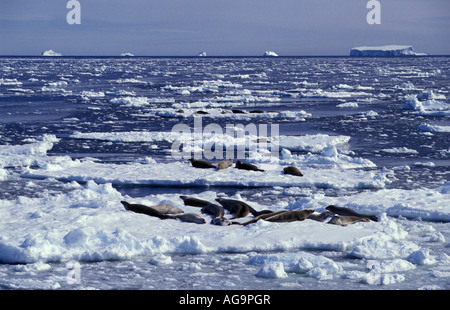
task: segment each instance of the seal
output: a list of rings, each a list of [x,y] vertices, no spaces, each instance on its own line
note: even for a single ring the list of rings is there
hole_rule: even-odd
[[[235,167],[239,169],[250,170],[255,171],[259,171],[264,172],[264,170],[260,169],[256,166],[242,161],[237,160]]]
[[[178,219],[184,222],[189,222],[199,224],[205,224],[206,222],[206,220],[198,214],[194,213],[181,213],[183,214],[170,215],[166,215],[169,217],[167,218]]]
[[[285,222],[302,221],[308,218],[310,214],[314,213],[316,211],[309,209],[303,210],[284,210],[272,213],[260,215],[249,221],[243,223],[233,222],[231,224],[237,224],[245,226],[258,221],[263,220],[271,222]]]
[[[292,166],[287,166],[289,167],[284,167],[283,172],[285,173],[283,174],[288,174],[298,176],[303,176],[302,172],[296,167]]]
[[[245,112],[241,110],[237,109],[231,109],[231,111],[235,114],[245,114]]]
[[[221,198],[217,198],[216,201],[220,203],[220,204],[226,209],[231,213],[236,215],[230,219],[233,219],[247,216],[250,212],[250,206],[245,203],[237,200],[233,200]]]
[[[211,224],[222,226],[226,226],[230,225],[230,222],[226,219],[224,217],[225,213],[223,207],[216,204],[210,204],[208,205],[203,207],[201,211],[203,213],[213,214],[213,219],[211,220]]]
[[[229,160],[224,160],[217,163],[217,168],[220,170],[225,169],[232,166],[233,163],[232,159],[227,159]]]
[[[202,213],[205,213],[213,215],[215,218],[219,217],[223,217],[225,214],[223,207],[216,204],[211,204],[204,206],[201,210]]]
[[[192,197],[182,195],[180,196],[179,196],[183,201],[185,205],[189,206],[202,207],[206,206],[210,204],[212,204],[208,201]]]
[[[145,214],[151,216],[157,217],[161,219],[166,219],[170,217],[150,207],[140,204],[131,204],[125,201],[121,201],[121,202],[125,208],[125,209],[136,213]]]
[[[246,213],[245,209],[249,209],[247,210],[254,216],[258,216],[262,214],[273,213],[273,211],[269,210],[257,211],[252,207],[243,201],[230,199],[222,198],[216,198],[216,201],[220,203],[224,208],[232,213],[241,211],[239,212]],[[248,213],[245,215],[244,216],[248,215]]]
[[[332,224],[336,225],[345,226],[359,222],[369,222],[371,219],[367,217],[353,216],[343,216],[335,214],[328,223],[328,224]]]
[[[174,215],[175,214],[180,214],[185,212],[181,209],[169,204],[158,204],[160,205],[151,206],[151,208],[161,213],[166,215],[170,214]]]
[[[208,162],[200,160],[197,160],[193,158],[189,159],[193,167],[206,169],[211,168],[217,168],[216,166]]]
[[[228,226],[232,224],[225,218],[223,217],[216,217],[218,218],[214,218],[211,220],[211,224],[221,226]]]
[[[315,221],[324,222],[331,217],[335,216],[334,215],[331,211],[327,210],[326,210],[321,213],[317,212],[315,212],[309,215],[308,219],[315,220]]]
[[[261,137],[263,138],[259,138],[257,139],[252,141],[252,142],[257,143],[271,143],[269,139],[265,137]]]
[[[164,214],[162,213],[152,207],[150,207],[140,204],[131,204],[125,201],[121,201],[125,208],[127,210],[138,213],[145,214],[150,216],[157,217],[163,220],[166,219],[180,219],[181,221],[202,224],[206,223],[205,219],[203,219],[200,215],[193,213]],[[160,208],[168,209],[166,206]]]
[[[332,212],[334,214],[342,216],[353,216],[365,218],[368,218],[373,221],[377,222],[378,220],[379,219],[375,216],[361,214],[351,209],[342,207],[338,207],[333,205],[330,205],[326,207],[326,210],[328,210]]]

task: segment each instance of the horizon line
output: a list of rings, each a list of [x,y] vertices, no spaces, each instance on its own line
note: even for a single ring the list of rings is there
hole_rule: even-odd
[[[113,55],[68,55],[54,56],[32,55],[13,55],[3,54],[5,55],[0,55],[0,57],[31,57],[54,58],[77,57],[104,57],[129,58],[148,57],[161,58],[168,57],[173,58],[177,57],[184,58],[246,58],[281,58],[304,57],[340,57],[363,58],[395,58],[414,57],[412,58],[421,57],[439,57],[450,56],[450,54],[440,54],[432,55],[430,54],[417,56],[417,55],[388,56],[350,56],[349,54],[333,55],[281,55],[275,56],[253,55],[209,55],[205,56],[189,55],[135,55],[131,56]]]

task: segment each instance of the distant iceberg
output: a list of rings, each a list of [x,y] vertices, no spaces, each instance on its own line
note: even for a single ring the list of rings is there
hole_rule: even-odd
[[[426,56],[429,54],[423,53],[419,53],[414,50],[413,46],[409,45],[387,45],[385,46],[376,46],[372,47],[366,46],[356,47],[351,49],[350,56],[358,56],[379,57],[400,56]]]
[[[265,51],[264,55],[262,56],[267,57],[278,57],[279,55],[272,51]]]
[[[123,53],[119,56],[126,57],[133,57],[134,55],[134,54],[127,52],[125,53]]]
[[[62,54],[60,53],[54,52],[53,50],[50,50],[42,52],[42,54],[40,55],[45,56],[62,56]]]
[[[206,57],[207,55],[205,51],[203,51],[199,53],[198,52],[197,57]]]

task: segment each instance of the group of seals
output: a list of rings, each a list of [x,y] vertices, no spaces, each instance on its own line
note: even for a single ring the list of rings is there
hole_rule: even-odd
[[[185,205],[198,207],[202,207],[202,213],[206,213],[210,214],[214,216],[211,222],[213,224],[223,226],[231,225],[228,219],[224,218],[225,213],[224,209],[228,211],[235,216],[229,218],[232,219],[244,217],[251,213],[255,216],[265,213],[273,213],[269,210],[257,211],[249,205],[242,201],[238,200],[229,199],[223,198],[216,198],[216,200],[220,205],[196,198],[184,196],[179,196],[183,201]]]
[[[329,221],[326,223],[336,225],[345,226],[359,222],[366,222],[373,221],[378,222],[378,217],[371,215],[366,215],[358,213],[351,209],[342,207],[338,207],[333,205],[330,205],[325,208],[326,210],[321,213],[315,212],[310,215],[309,218],[310,219],[322,222]]]
[[[260,220],[264,220],[270,222],[285,222],[302,221],[308,219],[322,222],[329,221],[326,223],[336,225],[345,226],[359,222],[379,221],[376,216],[360,214],[352,209],[330,205],[325,208],[326,210],[321,213],[311,209],[299,210],[283,210],[275,212],[268,210],[257,211],[245,202],[238,200],[223,198],[215,198],[220,205],[204,200],[192,197],[184,196],[180,196],[186,206],[202,207],[201,212],[212,215],[211,224],[222,226],[235,225],[247,226]],[[205,219],[198,214],[194,213],[185,213],[181,209],[169,204],[164,204],[156,205],[151,207],[140,204],[131,204],[125,201],[121,201],[126,210],[151,216],[157,217],[161,219],[178,219],[182,221],[200,224],[206,224]],[[228,211],[234,216],[229,219],[243,218],[251,213],[255,218],[242,223],[234,221],[232,222],[225,218],[225,213],[224,209]]]
[[[232,222],[232,224],[242,225],[245,226],[258,221],[263,220],[271,222],[283,222],[302,221],[308,218],[310,214],[316,211],[307,209],[305,210],[284,210],[276,212],[266,213],[257,216],[251,220],[243,223],[237,222]]]
[[[205,169],[215,168],[221,170],[221,169],[225,169],[232,166],[233,162],[232,159],[229,159],[221,161],[217,163],[210,163],[206,161],[194,159],[194,158],[189,159],[193,167]],[[238,160],[234,166],[238,169],[250,170],[255,171],[261,171],[263,172],[265,170],[260,169],[256,166],[242,161]]]
[[[218,202],[226,209],[231,213],[236,215],[231,219],[237,218],[244,217],[248,215],[250,213],[255,217],[260,215],[262,214],[271,213],[274,211],[268,210],[256,211],[255,209],[246,203],[242,201],[238,200],[222,198],[216,198],[217,203]]]
[[[205,161],[192,158],[189,160],[193,167],[204,169],[209,169],[213,168],[221,170],[232,166],[234,162],[230,159],[224,160],[216,163],[212,163]],[[255,165],[239,160],[235,163],[235,168],[244,170],[264,172],[265,170],[259,168]],[[287,174],[297,176],[303,176],[302,172],[298,168],[294,166],[288,166],[283,169],[284,174]]]
[[[222,226],[226,226],[232,224],[224,217],[225,213],[223,207],[219,205],[212,203],[208,201],[192,197],[181,195],[183,196],[179,196],[187,206],[202,207],[201,212],[213,215],[213,219],[211,220],[211,224]]]

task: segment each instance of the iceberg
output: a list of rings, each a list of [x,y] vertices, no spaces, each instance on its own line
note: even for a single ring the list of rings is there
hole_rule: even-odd
[[[133,57],[134,55],[134,54],[127,52],[125,53],[123,53],[119,56],[126,57]]]
[[[206,57],[207,55],[205,51],[203,51],[199,53],[198,52],[197,57]]]
[[[272,51],[264,51],[266,52],[262,55],[265,57],[278,57],[279,55]]]
[[[48,50],[48,51],[41,52],[43,53],[40,55],[45,56],[62,56],[62,54],[60,53],[58,53],[52,50]]]
[[[429,54],[423,53],[419,53],[414,50],[413,46],[409,45],[387,45],[385,46],[372,46],[374,47],[366,46],[356,47],[352,48],[350,52],[350,56],[354,56],[358,57],[362,56],[371,57],[380,57],[403,56],[426,56]]]

